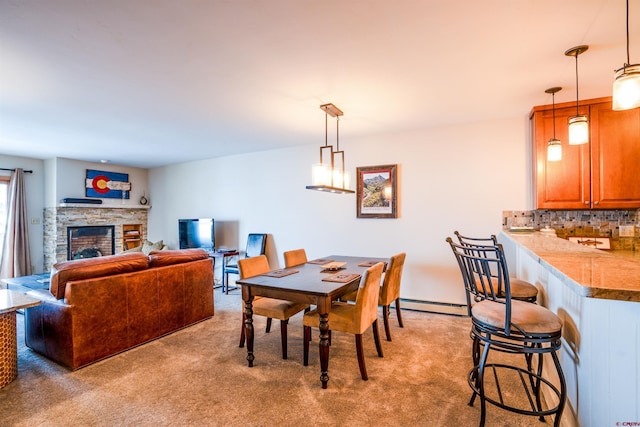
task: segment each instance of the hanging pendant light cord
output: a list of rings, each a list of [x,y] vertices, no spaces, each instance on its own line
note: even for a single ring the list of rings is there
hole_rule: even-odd
[[[339,144],[339,116],[337,116],[336,119],[336,151],[340,151]]]
[[[555,141],[556,137],[556,132],[555,113],[555,93],[552,93],[552,100],[553,118],[553,138]]]
[[[626,45],[627,61],[625,65],[625,67],[629,65],[630,63],[630,59],[629,38],[629,1],[627,0],[626,3]]]
[[[579,93],[578,74],[578,53],[577,51],[575,55],[576,63],[575,61],[576,67],[575,65],[576,72],[575,70],[576,78],[576,116],[580,115],[579,114],[579,108],[578,110],[579,104]]]
[[[325,147],[329,146],[328,145],[328,113],[325,109]]]

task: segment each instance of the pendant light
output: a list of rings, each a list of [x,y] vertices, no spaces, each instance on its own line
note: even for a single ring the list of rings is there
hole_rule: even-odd
[[[588,50],[588,45],[580,45],[582,46],[577,46],[570,49],[565,52],[565,56],[574,56],[576,61],[576,115],[569,118],[568,122],[569,124],[569,145],[577,145],[586,144],[589,140],[589,126],[587,116],[583,115],[580,115],[578,110],[579,104],[578,79],[578,56]]]
[[[626,42],[627,62],[623,64],[623,67],[615,71],[615,77],[613,85],[613,99],[612,106],[613,110],[626,110],[640,107],[640,64],[634,64],[630,65],[629,44],[629,1],[626,1]]]
[[[560,87],[553,87],[546,90],[544,92],[552,94],[552,100],[553,122],[553,138],[550,139],[548,143],[547,160],[550,161],[560,161],[562,158],[562,148],[561,141],[556,138],[555,115],[555,94],[563,88]]]
[[[325,145],[320,147],[320,163],[313,165],[312,170],[312,185],[306,187],[306,189],[336,193],[355,193],[355,191],[349,189],[350,179],[349,173],[345,171],[344,152],[339,146],[339,118],[344,113],[332,103],[320,105],[320,107],[325,113]],[[328,116],[336,117],[336,150],[333,149],[333,145],[328,145]],[[328,149],[328,158],[326,161],[323,154]],[[339,165],[336,165],[336,159],[339,159]]]

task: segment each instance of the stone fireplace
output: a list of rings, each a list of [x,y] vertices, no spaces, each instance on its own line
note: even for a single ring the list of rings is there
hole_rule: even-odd
[[[67,259],[69,260],[93,257],[115,255],[115,228],[112,224],[107,226],[89,226],[67,227]]]
[[[148,207],[126,207],[120,208],[111,206],[105,207],[95,205],[85,206],[73,205],[69,206],[61,206],[44,209],[44,271],[50,271],[54,263],[66,261],[69,257],[69,228],[90,227],[113,227],[113,234],[112,234],[114,253],[119,253],[123,251],[123,225],[141,225],[141,241],[146,240],[147,233]]]

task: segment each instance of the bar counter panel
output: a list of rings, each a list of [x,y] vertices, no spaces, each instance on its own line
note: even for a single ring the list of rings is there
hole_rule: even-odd
[[[536,285],[539,290],[538,303],[556,313],[563,323],[563,336],[560,358],[567,385],[567,402],[562,418],[562,426],[614,426],[640,422],[640,320],[640,258],[630,252],[623,255],[582,246],[566,240],[536,232],[524,234],[503,231],[499,237],[505,248],[511,274]],[[545,360],[545,376],[552,373],[546,369],[552,360]]]

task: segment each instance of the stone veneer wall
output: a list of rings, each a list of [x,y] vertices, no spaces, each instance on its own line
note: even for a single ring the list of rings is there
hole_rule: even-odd
[[[503,211],[503,226],[506,230],[513,226],[525,226],[532,227],[538,230],[547,226],[554,229],[558,237],[565,238],[570,236],[587,237],[610,237],[612,249],[640,250],[640,210],[631,210],[543,210],[521,211]],[[634,226],[634,237],[620,237],[619,230],[620,225],[629,225]]]
[[[121,208],[111,207],[107,208],[99,207],[53,207],[44,209],[44,271],[50,271],[52,266],[57,262],[67,261],[67,226],[88,226],[95,225],[102,226],[115,225],[115,253],[123,252],[123,224],[140,224],[142,228],[142,241],[147,238],[148,208]]]

